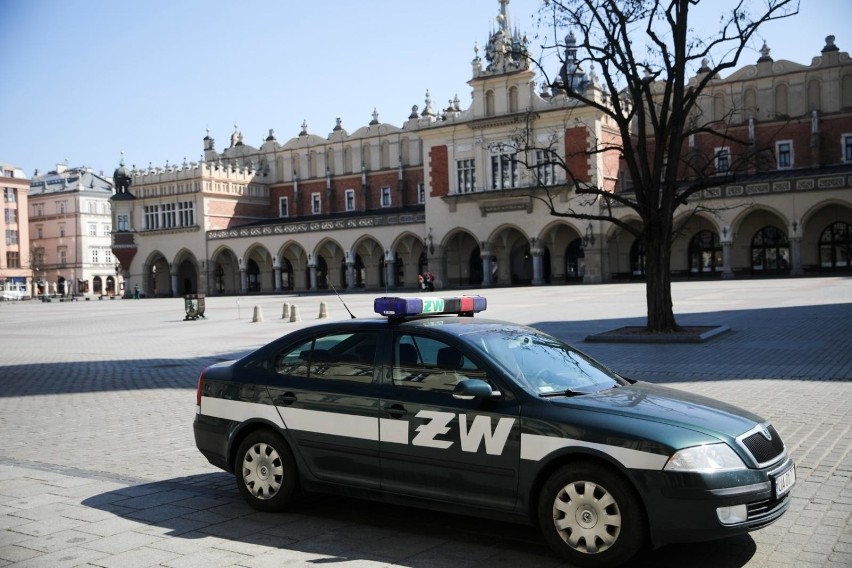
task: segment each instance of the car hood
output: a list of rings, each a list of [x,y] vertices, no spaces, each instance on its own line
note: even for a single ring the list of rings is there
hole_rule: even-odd
[[[548,399],[555,405],[597,412],[602,412],[689,429],[723,439],[735,438],[764,421],[761,417],[735,406],[717,400],[683,391],[641,382],[589,395]]]

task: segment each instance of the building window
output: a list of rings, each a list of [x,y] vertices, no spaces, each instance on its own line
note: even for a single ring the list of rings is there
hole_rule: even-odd
[[[109,236],[111,233],[111,226],[108,224],[103,224],[102,226],[103,236]]]
[[[177,203],[178,222],[180,227],[190,227],[195,225],[194,214],[194,201],[185,201]]]
[[[556,170],[557,156],[553,151],[547,150],[536,150],[535,155],[535,172],[537,179],[539,185],[554,185],[556,182]]]
[[[491,189],[505,189],[517,187],[518,175],[518,163],[514,154],[491,155],[491,170],[492,178]]]
[[[20,264],[19,253],[16,251],[7,251],[6,256],[6,268],[20,268]]]
[[[99,262],[99,253],[98,249],[92,249],[91,254],[92,252],[92,263],[94,264],[98,264]]]
[[[752,270],[763,272],[785,272],[790,270],[790,249],[787,235],[779,228],[772,226],[766,226],[759,230],[752,239],[751,247],[752,259]]]
[[[64,224],[60,224],[59,229],[59,236],[61,237],[65,237],[66,235],[66,231],[65,226]]]
[[[355,193],[353,189],[346,189],[345,192],[345,211],[355,211]]]
[[[13,208],[5,208],[5,220],[6,224],[17,223],[17,210]]]
[[[160,222],[159,205],[146,205],[144,208],[144,217],[145,223],[144,225],[146,230],[154,230],[160,228]]]
[[[381,207],[391,207],[391,191],[390,187],[381,187]]]
[[[715,169],[717,173],[726,173],[730,171],[730,155],[729,148],[725,147],[721,148],[715,148]]]
[[[127,214],[117,215],[118,227],[118,231],[129,231],[129,218]]]
[[[66,211],[66,203],[63,201],[59,201],[61,202],[57,202],[57,209],[59,214],[64,214]]]
[[[312,213],[315,214],[320,214],[322,210],[321,207],[321,197],[320,193],[311,193]]]
[[[63,248],[58,250],[58,262],[60,266],[64,266],[66,264],[67,260],[67,250]]]
[[[6,229],[6,245],[13,245],[18,244],[18,230]]]
[[[718,234],[708,230],[704,230],[697,233],[690,241],[688,251],[690,267],[690,271],[694,273],[705,272],[715,272],[722,271],[723,267],[723,253]]]
[[[41,204],[37,204],[35,205],[34,206],[34,216],[42,216],[43,214],[43,205]]]
[[[90,225],[89,223],[89,235],[92,236],[97,236],[97,226],[95,223],[91,223]]]
[[[279,217],[289,217],[289,208],[288,197],[284,196],[279,198]]]
[[[420,204],[424,204],[425,202],[425,184],[421,182],[422,183],[418,183],[417,188],[418,203]]]
[[[852,163],[852,134],[842,134],[843,160],[844,163]]]
[[[166,203],[161,206],[162,214],[162,224],[163,228],[173,228],[177,226],[176,213],[176,203]]]
[[[776,147],[777,169],[787,169],[793,167],[793,146],[792,141],[786,140],[788,141],[780,141],[776,142]]]
[[[111,249],[105,249],[104,252],[104,262],[107,264],[112,264],[112,260]]]
[[[6,187],[8,188],[4,188],[4,201],[7,203],[12,203],[16,202],[16,188],[10,188]]]
[[[825,228],[820,236],[819,245],[820,267],[823,269],[846,269],[852,265],[852,224],[847,223],[842,221],[838,221]]]
[[[474,192],[476,182],[475,175],[475,163],[473,159],[457,160],[457,172],[458,192],[463,193]]]
[[[43,239],[44,237],[43,227],[42,226],[38,226],[36,232],[36,238],[39,239]]]

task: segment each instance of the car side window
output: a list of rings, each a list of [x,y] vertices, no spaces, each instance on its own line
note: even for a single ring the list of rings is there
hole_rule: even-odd
[[[369,383],[373,381],[378,334],[370,332],[346,332],[320,336],[280,355],[276,367],[279,373],[300,376],[306,376],[312,379],[346,381],[364,383]]]
[[[427,390],[452,392],[460,380],[471,379],[485,380],[485,372],[480,369],[458,349],[443,342],[432,338],[404,334],[396,337],[394,343],[394,361],[392,377],[395,386]]]

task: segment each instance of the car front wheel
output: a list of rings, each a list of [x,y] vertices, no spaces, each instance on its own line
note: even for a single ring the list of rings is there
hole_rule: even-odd
[[[298,474],[294,459],[288,446],[277,434],[264,430],[250,433],[239,447],[235,465],[235,473],[238,487],[242,495],[253,508],[266,512],[276,512],[284,510],[292,501],[298,482]]]
[[[609,567],[622,565],[637,553],[645,541],[645,520],[636,494],[618,475],[603,467],[591,463],[580,462],[564,466],[553,473],[544,486],[539,496],[538,519],[544,538],[555,551],[572,564],[588,567]]]

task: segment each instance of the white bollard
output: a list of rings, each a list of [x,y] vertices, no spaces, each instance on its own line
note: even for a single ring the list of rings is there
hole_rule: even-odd
[[[328,315],[327,306],[325,302],[320,302],[318,319],[323,319],[328,318]]]
[[[254,309],[252,322],[263,322],[263,316],[261,306],[255,304]]]
[[[291,308],[290,322],[294,322],[301,321],[301,318],[299,314],[298,306],[294,305]]]
[[[282,318],[286,320],[290,318],[290,314],[291,308],[290,304],[285,302],[283,305]]]

